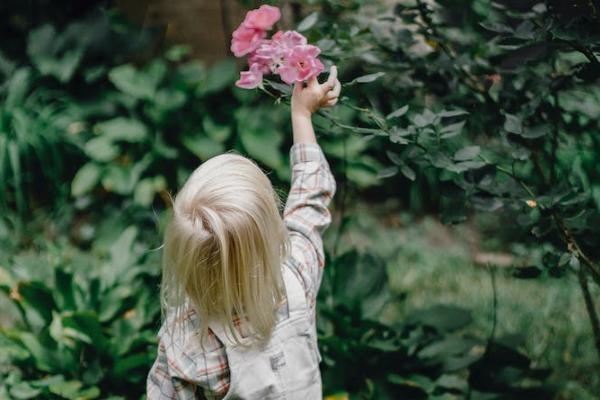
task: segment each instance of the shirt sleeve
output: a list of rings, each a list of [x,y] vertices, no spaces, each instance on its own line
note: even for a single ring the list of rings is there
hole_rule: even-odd
[[[148,400],[178,400],[195,399],[196,387],[195,385],[173,377],[169,374],[168,360],[164,343],[160,339],[158,347],[158,355],[148,375],[147,380],[146,394]]]
[[[315,143],[294,144],[290,151],[290,158],[292,170],[292,177],[291,186],[284,211],[284,222],[290,234],[291,255],[292,263],[299,274],[304,287],[310,305],[314,312],[317,294],[321,281],[323,268],[325,259],[321,235],[331,222],[331,215],[327,207],[335,194],[336,184],[328,163],[319,145]]]

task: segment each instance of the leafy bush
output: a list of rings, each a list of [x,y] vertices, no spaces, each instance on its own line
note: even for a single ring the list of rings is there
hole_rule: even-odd
[[[0,288],[13,302],[15,311],[20,317],[16,325],[9,328],[0,328],[0,354],[9,364],[0,371],[2,383],[0,397],[18,399],[47,398],[90,399],[112,395],[127,398],[139,396],[144,389],[146,374],[156,354],[156,331],[160,314],[158,291],[159,258],[156,251],[150,251],[138,242],[138,228],[132,226],[122,231],[118,217],[102,224],[101,231],[107,232],[95,241],[88,255],[66,243],[46,244],[39,250],[50,258],[49,262],[36,254],[36,249],[23,256],[4,260],[9,264],[0,269]],[[117,236],[113,234],[115,227],[123,232]]]
[[[0,371],[3,397],[19,399],[38,398],[90,399],[95,398],[138,398],[144,394],[144,379],[157,351],[155,337],[159,320],[158,280],[159,268],[158,250],[151,250],[135,226],[124,227],[126,220],[115,214],[112,218],[96,224],[95,238],[84,253],[64,239],[53,244],[45,240],[34,244],[31,249],[3,257],[0,270],[0,288],[12,302],[11,314],[17,319],[8,327],[0,327],[0,353],[5,365]],[[447,305],[416,311],[404,321],[382,321],[380,317],[382,309],[397,301],[389,290],[385,259],[376,253],[352,250],[330,259],[319,300],[318,318],[325,393],[344,391],[363,398],[379,399],[404,397],[417,398],[438,395],[464,395],[471,390],[473,397],[484,392],[544,398],[554,391],[540,382],[548,372],[534,368],[527,356],[499,341],[480,339],[469,333],[470,313],[464,309]]]
[[[313,37],[325,49],[324,54],[346,66],[347,78],[369,72],[350,81],[345,106],[359,112],[361,127],[353,127],[330,112],[324,112],[322,123],[334,132],[351,131],[372,142],[387,137],[390,142],[377,144],[388,157],[388,166],[379,175],[397,181],[395,174],[411,180],[423,178],[437,190],[435,199],[444,221],[454,223],[465,221],[472,212],[493,212],[502,228],[494,227],[494,235],[538,247],[545,243],[547,253],[540,264],[530,267],[524,276],[557,275],[572,272],[578,276],[600,355],[600,324],[589,284],[600,284],[600,274],[598,246],[600,207],[597,196],[598,118],[600,114],[598,44],[600,35],[596,2],[573,2],[581,9],[589,9],[590,13],[582,13],[554,2],[538,3],[440,1],[434,4],[418,0],[400,3],[383,15],[374,13],[369,17],[345,14],[333,23],[324,19],[315,21]]]

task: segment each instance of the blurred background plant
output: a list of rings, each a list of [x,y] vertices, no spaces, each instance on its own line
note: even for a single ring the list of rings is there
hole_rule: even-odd
[[[326,233],[328,264],[319,301],[319,329],[325,394],[353,398],[592,399],[599,390],[600,328],[596,309],[599,297],[600,173],[598,167],[600,115],[599,5],[598,1],[374,1],[308,0],[270,3],[284,7],[284,23],[299,30],[322,49],[324,61],[339,65],[345,93],[339,106],[315,116],[321,142],[339,182],[332,228]],[[155,355],[155,334],[160,322],[158,299],[160,232],[168,213],[169,197],[200,162],[232,148],[259,161],[283,194],[289,180],[287,150],[290,144],[287,88],[274,82],[266,87],[270,94],[234,88],[240,67],[230,59],[204,61],[192,43],[164,40],[172,28],[138,27],[131,12],[148,6],[133,2],[10,2],[1,3],[3,41],[0,46],[0,288],[6,295],[0,302],[0,398],[139,398],[143,393],[145,375]],[[222,1],[219,9],[223,42],[228,42],[227,19],[258,3]]]

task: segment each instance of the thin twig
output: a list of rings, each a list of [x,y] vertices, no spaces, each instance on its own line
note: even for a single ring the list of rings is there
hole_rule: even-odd
[[[583,295],[586,308],[592,327],[595,343],[596,349],[600,358],[600,319],[596,309],[594,303],[588,284],[585,271],[586,270],[580,267],[578,273],[579,282],[581,290]]]
[[[489,337],[488,338],[488,347],[493,343],[496,333],[497,325],[497,311],[498,305],[497,286],[496,277],[494,268],[490,265],[488,265],[487,268],[490,273],[491,282],[492,290],[492,325]]]
[[[600,286],[600,270],[581,248],[571,232],[566,225],[562,217],[553,211],[552,216],[555,223],[561,232],[567,244],[568,250],[575,254],[575,255],[586,268],[596,283]]]

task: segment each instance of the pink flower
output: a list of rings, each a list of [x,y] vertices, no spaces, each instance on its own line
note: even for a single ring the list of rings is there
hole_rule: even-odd
[[[232,33],[233,38],[231,45],[231,50],[236,57],[241,57],[256,50],[259,47],[266,35],[266,31],[246,27],[242,25]]]
[[[320,60],[317,58],[320,53],[320,49],[318,47],[311,45],[299,45],[294,47],[286,58],[283,66],[282,66],[277,70],[282,80],[288,84],[291,84],[297,81],[304,81],[316,76],[322,72],[324,67]]]
[[[240,78],[236,83],[237,87],[249,89],[259,87],[262,83],[263,75],[272,73],[280,75],[281,79],[289,84],[310,79],[323,71],[324,67],[318,57],[321,51],[318,47],[307,44],[307,38],[295,31],[277,31],[270,40],[266,39],[267,33],[282,16],[279,8],[267,5],[263,5],[259,8],[248,12],[243,22],[232,34],[231,50],[236,57],[248,56],[249,70],[241,72]]]
[[[272,6],[267,5],[263,5],[259,8],[254,10],[249,11],[246,16],[243,23],[247,28],[251,28],[259,30],[266,31],[270,30],[275,23],[281,18],[281,14],[279,8]]]
[[[279,69],[285,62],[286,58],[290,56],[295,46],[304,45],[308,42],[305,37],[297,32],[293,31],[287,31],[285,32],[279,31],[274,34],[271,40],[263,40],[262,44],[257,49],[254,54],[250,56],[249,65],[257,61],[264,68],[264,73],[271,72],[277,74]]]
[[[246,89],[252,89],[258,87],[262,82],[263,73],[261,72],[261,68],[259,64],[256,63],[251,65],[249,71],[242,71],[240,74],[240,79],[234,84],[238,87]]]
[[[248,65],[251,66],[257,64],[261,73],[266,74],[272,72],[272,67],[271,69],[272,61],[272,56],[268,55],[260,49],[270,49],[270,46],[267,44],[262,44],[257,50],[249,55],[248,60]]]
[[[291,49],[298,45],[307,45],[307,39],[301,34],[295,31],[287,31],[283,32],[278,30],[272,37],[272,42],[276,45],[287,49]]]

